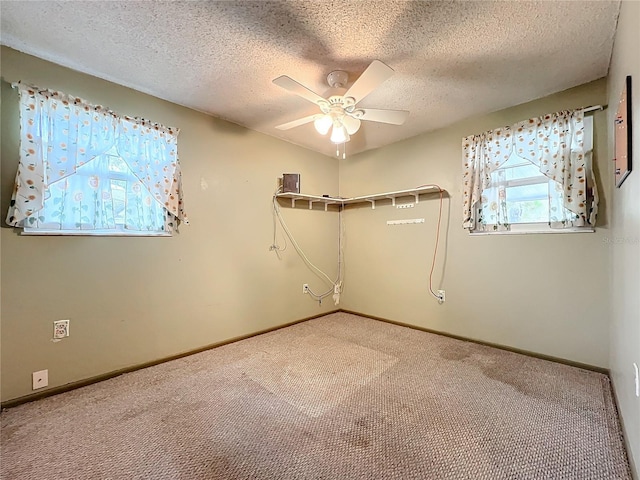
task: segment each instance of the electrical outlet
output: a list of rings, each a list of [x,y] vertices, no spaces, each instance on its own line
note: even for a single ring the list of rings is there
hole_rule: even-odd
[[[635,376],[635,393],[636,397],[640,397],[640,385],[639,370],[638,365],[634,362],[633,364]]]
[[[309,285],[307,284],[303,284],[303,294],[308,294],[309,292]]]
[[[70,320],[66,319],[67,320],[59,320],[53,322],[54,326],[53,337],[55,339],[59,339],[64,338],[69,336],[69,326]]]
[[[437,290],[438,300],[439,303],[441,304],[445,302],[445,290]]]
[[[32,389],[35,390],[41,388],[48,387],[48,370],[40,370],[42,371],[32,372]]]

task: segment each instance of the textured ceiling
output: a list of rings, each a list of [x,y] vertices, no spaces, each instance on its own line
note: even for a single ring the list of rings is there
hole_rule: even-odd
[[[512,106],[603,77],[607,74],[620,1],[328,1],[291,0],[277,1],[1,1],[0,39],[4,45],[153,95],[329,155],[335,155],[335,147],[308,124],[284,132],[274,126],[317,112],[315,105],[272,84],[272,79],[286,74],[322,96],[329,91],[325,76],[337,68],[349,72],[349,87],[375,58],[394,68],[396,74],[363,100],[360,107],[409,110],[411,115],[403,126],[365,122],[346,147],[349,154],[383,146],[466,118]]]

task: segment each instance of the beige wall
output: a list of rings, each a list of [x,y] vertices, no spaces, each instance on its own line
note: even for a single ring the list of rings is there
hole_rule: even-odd
[[[611,65],[608,86],[608,103],[611,107],[608,112],[608,124],[611,131],[608,154],[609,158],[613,158],[613,122],[625,77],[632,74],[633,136],[633,171],[619,189],[611,188],[612,215],[610,236],[612,309],[611,321],[610,368],[632,460],[635,464],[636,477],[640,479],[640,399],[635,394],[633,362],[640,366],[640,58],[637,51],[640,40],[640,3],[633,1],[623,1],[621,8]]]
[[[608,367],[609,265],[608,249],[605,239],[611,235],[606,220],[606,202],[611,178],[607,150],[606,112],[595,113],[596,166],[602,198],[598,232],[585,234],[512,235],[470,237],[461,225],[461,139],[468,135],[482,132],[532,117],[559,110],[606,103],[606,80],[601,80],[493,114],[467,120],[447,128],[349,158],[340,165],[341,196],[351,196],[411,188],[422,184],[437,183],[450,193],[445,202],[438,260],[434,273],[434,289],[446,290],[446,301],[442,306],[428,293],[428,278],[434,248],[438,205],[437,195],[420,202],[415,208],[399,209],[389,206],[349,209],[345,216],[347,228],[344,308],[431,329],[601,367]],[[401,218],[425,218],[424,225],[387,226],[385,221]]]
[[[1,335],[2,401],[31,394],[31,372],[48,368],[50,386],[54,387],[258,331],[335,309],[331,301],[320,306],[301,293],[302,282],[319,291],[325,285],[305,267],[291,247],[279,259],[268,248],[272,241],[271,195],[282,172],[300,172],[304,191],[338,193],[338,161],[182,107],[2,47],[2,222],[3,226],[18,161],[17,93],[6,83],[18,80],[62,91],[108,107],[122,114],[140,116],[166,125],[180,127],[179,152],[182,165],[186,207],[192,224],[172,238],[24,237],[12,228],[1,228]],[[312,260],[331,275],[336,275],[338,215],[317,211],[285,208],[283,212],[298,240]],[[53,320],[71,319],[70,337],[58,343],[51,342]]]

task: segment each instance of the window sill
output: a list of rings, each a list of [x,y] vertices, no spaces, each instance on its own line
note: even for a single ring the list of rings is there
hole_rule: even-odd
[[[594,233],[596,228],[586,228],[554,229],[548,228],[528,229],[519,229],[504,231],[486,231],[470,232],[468,236],[478,236],[501,235],[515,235],[550,234],[564,234],[587,233]]]
[[[20,235],[29,236],[88,236],[111,237],[172,237],[171,233],[161,232],[163,233],[145,232],[124,232],[120,231],[110,232],[76,231],[59,231],[61,230],[53,231],[31,230],[24,229]]]

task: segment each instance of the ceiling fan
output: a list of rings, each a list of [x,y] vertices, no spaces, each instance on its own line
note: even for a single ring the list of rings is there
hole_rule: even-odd
[[[312,122],[319,133],[325,135],[331,130],[331,142],[337,144],[348,142],[353,134],[359,130],[362,120],[397,125],[402,125],[409,115],[409,111],[362,108],[358,108],[357,104],[387,79],[393,75],[394,70],[380,61],[374,60],[349,89],[345,93],[331,96],[324,98],[286,75],[274,79],[273,83],[317,105],[322,113],[314,114],[275,127],[281,130],[286,130]],[[328,84],[333,88],[344,88],[348,79],[348,74],[343,71],[332,71],[327,77]]]

